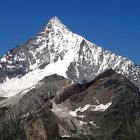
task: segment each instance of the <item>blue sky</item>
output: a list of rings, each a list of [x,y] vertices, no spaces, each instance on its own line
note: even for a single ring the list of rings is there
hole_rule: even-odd
[[[52,17],[56,16],[70,29],[74,32],[79,34],[83,36],[90,41],[104,48],[112,51],[123,56],[127,57],[135,62],[140,65],[140,0],[0,0],[0,55],[2,55],[10,49],[15,47],[16,45],[21,44],[37,34],[48,21]]]

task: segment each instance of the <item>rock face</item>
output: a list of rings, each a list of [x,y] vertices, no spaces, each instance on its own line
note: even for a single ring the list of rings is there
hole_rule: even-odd
[[[12,97],[0,100],[0,112],[1,138],[5,140],[140,140],[140,93],[138,88],[131,82],[122,75],[117,73],[113,69],[108,69],[89,82],[83,81],[83,83],[78,83],[74,84],[69,80],[61,76],[55,75],[48,76],[43,79],[36,84],[32,89],[25,90]]]
[[[34,37],[22,45],[16,47],[5,54],[0,60],[0,95],[9,97],[18,93],[25,89],[29,88],[36,84],[39,80],[43,79],[46,75],[56,74],[61,75],[71,80],[75,83],[85,81],[89,81],[96,77],[100,73],[107,69],[111,68],[117,72],[120,73],[134,83],[140,88],[140,70],[139,66],[134,63],[126,58],[122,57],[104,49],[93,44],[88,41],[84,38],[72,32],[56,17],[53,17],[48,23],[43,29],[43,30]]]

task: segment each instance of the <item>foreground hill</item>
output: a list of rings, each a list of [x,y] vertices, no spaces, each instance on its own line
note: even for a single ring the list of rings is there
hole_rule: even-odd
[[[78,83],[72,84],[70,80],[66,79],[63,77],[55,74],[55,75],[48,76],[43,79],[37,83],[34,87],[25,90],[12,97],[1,99],[0,104],[0,112],[1,138],[5,140],[140,140],[140,93],[138,88],[131,82],[122,75],[117,73],[113,69],[108,69],[89,82],[83,81],[83,83]]]

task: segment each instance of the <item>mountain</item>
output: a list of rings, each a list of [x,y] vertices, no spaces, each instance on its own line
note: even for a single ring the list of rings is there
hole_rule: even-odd
[[[22,45],[16,47],[8,52],[0,58],[0,95],[2,96],[9,97],[15,95],[23,90],[32,88],[39,80],[43,79],[46,75],[57,74],[63,76],[71,80],[75,83],[85,81],[89,81],[91,80],[100,73],[107,69],[111,68],[117,72],[121,74],[130,80],[140,88],[140,67],[128,59],[113,53],[95,45],[91,43],[84,38],[72,32],[56,17],[53,17],[48,23],[42,30],[42,31]]]
[[[131,82],[122,75],[117,73],[113,69],[108,69],[102,73],[94,79],[89,82],[72,84],[70,80],[66,79],[62,76],[56,75],[51,75],[46,77],[41,80],[31,89],[23,91],[14,96],[7,99],[3,99],[0,103],[0,118],[1,134],[1,138],[5,140],[140,140],[140,94],[139,89]]]

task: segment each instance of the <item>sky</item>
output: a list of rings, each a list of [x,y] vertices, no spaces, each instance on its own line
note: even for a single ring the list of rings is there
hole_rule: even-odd
[[[72,31],[77,34],[81,35],[93,43],[106,49],[128,58],[136,63],[140,66],[140,0],[0,0],[0,55],[1,57],[4,53],[18,45],[22,44],[32,37],[36,35],[47,23],[50,18],[56,16]]]

